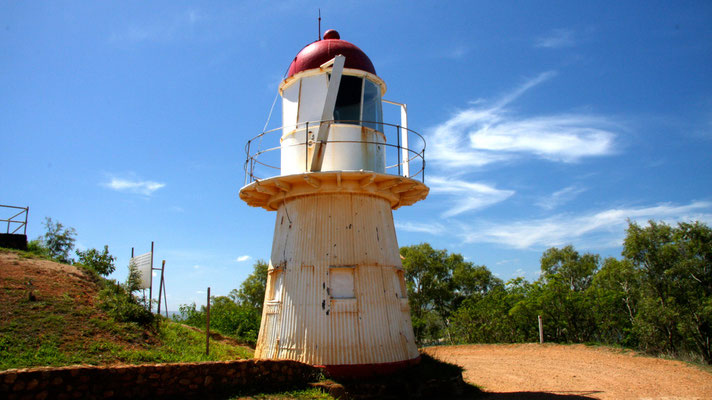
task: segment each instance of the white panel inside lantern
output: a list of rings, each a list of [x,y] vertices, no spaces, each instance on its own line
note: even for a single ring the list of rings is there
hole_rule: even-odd
[[[317,122],[321,120],[328,86],[327,74],[318,75],[305,77],[301,79],[300,101],[299,105],[298,118],[299,123],[310,122]]]
[[[299,103],[300,80],[284,90],[282,94],[282,110],[283,134],[287,134],[295,129],[296,129],[297,118]]]

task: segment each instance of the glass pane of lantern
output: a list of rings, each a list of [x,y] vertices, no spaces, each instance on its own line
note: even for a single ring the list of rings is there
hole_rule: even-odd
[[[361,94],[363,82],[361,77],[345,75],[341,78],[334,111],[334,120],[338,122],[356,124],[360,124],[361,99]]]
[[[380,93],[380,87],[372,82],[366,79],[364,87],[363,106],[363,115],[362,120],[365,121],[363,125],[382,132],[383,128],[379,122],[382,122],[382,105]]]
[[[341,298],[354,298],[354,268],[330,268],[330,290],[332,298],[338,299]]]

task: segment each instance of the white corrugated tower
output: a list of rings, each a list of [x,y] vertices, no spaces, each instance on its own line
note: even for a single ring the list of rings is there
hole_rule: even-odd
[[[264,308],[255,357],[263,359],[288,359],[326,367],[333,375],[359,376],[388,372],[419,360],[410,317],[403,270],[391,211],[424,199],[429,192],[423,181],[425,144],[420,135],[407,129],[407,117],[405,104],[384,101],[401,107],[401,122],[395,126],[383,122],[382,97],[386,89],[385,82],[377,76],[370,60],[358,47],[341,39],[336,31],[330,30],[319,40],[303,48],[292,62],[288,75],[278,88],[282,97],[283,127],[273,132],[281,136],[279,145],[265,150],[254,148],[270,141],[269,131],[258,136],[247,145],[246,184],[240,191],[240,198],[250,205],[277,212]],[[279,150],[280,174],[271,173],[258,177],[260,171],[270,166],[270,150]]]

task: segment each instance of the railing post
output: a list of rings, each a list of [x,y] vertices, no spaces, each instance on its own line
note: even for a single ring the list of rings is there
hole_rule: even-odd
[[[251,160],[250,154],[251,148],[251,140],[248,140],[247,145],[246,151],[247,153],[247,157],[245,165],[245,182],[244,184],[246,185],[252,181],[251,176],[252,178],[252,173],[250,160]],[[248,177],[248,164],[249,166],[249,180]]]
[[[25,218],[24,229],[24,233],[22,234],[26,235],[27,225],[29,210],[29,206],[27,206],[25,210]]]
[[[425,171],[426,164],[424,155],[425,149],[423,149],[421,153],[422,155],[422,173],[421,180],[422,178],[422,183],[424,183]]]
[[[309,123],[307,120],[305,127],[305,167],[304,172],[308,172],[309,169],[308,164],[308,153],[309,137],[309,133],[308,126],[309,128]]]
[[[400,143],[401,133],[401,126],[397,124],[397,156],[398,174],[400,177],[401,173],[401,151],[402,151]]]

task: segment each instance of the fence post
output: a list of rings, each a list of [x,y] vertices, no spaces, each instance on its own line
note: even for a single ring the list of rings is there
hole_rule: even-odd
[[[210,331],[210,287],[208,287],[207,292],[207,297],[206,318],[206,356],[210,355],[209,354]]]
[[[539,334],[539,338],[540,344],[543,344],[544,342],[543,329],[543,324],[541,315],[538,315],[538,320]]]

